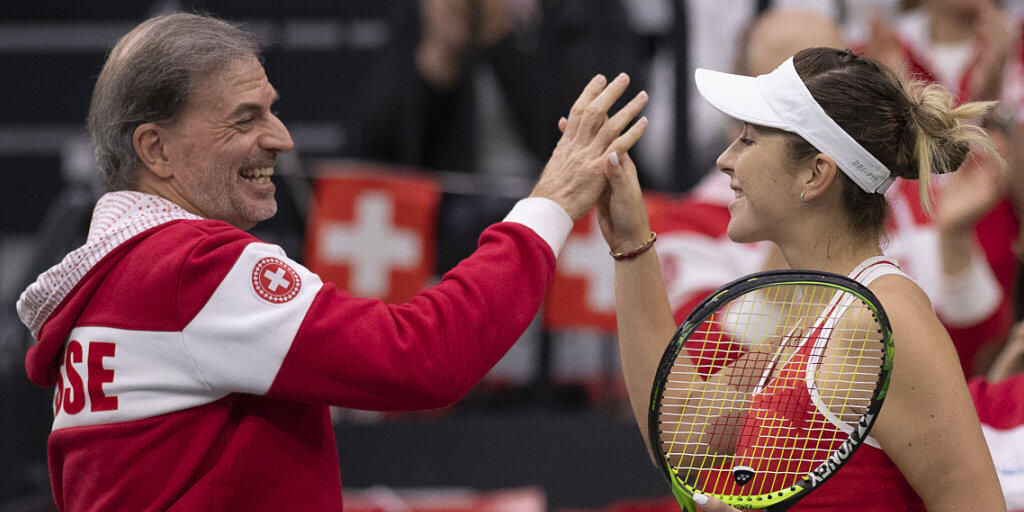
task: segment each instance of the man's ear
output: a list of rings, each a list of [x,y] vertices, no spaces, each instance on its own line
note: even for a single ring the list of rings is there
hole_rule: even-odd
[[[145,123],[137,126],[133,134],[133,144],[135,151],[144,167],[157,176],[164,179],[170,178],[173,173],[165,143],[166,131],[154,123]]]
[[[802,184],[801,197],[804,202],[808,202],[822,195],[835,178],[839,170],[836,162],[832,157],[822,153],[819,153],[812,158],[809,164],[809,172],[804,174],[805,180]]]

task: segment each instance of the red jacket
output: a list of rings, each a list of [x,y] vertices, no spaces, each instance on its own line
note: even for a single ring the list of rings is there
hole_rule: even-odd
[[[29,378],[41,386],[56,386],[54,426],[47,445],[54,498],[60,510],[341,510],[342,502],[338,457],[327,405],[392,411],[442,407],[454,403],[500,359],[534,317],[552,276],[559,240],[547,241],[537,232],[551,236],[521,202],[507,220],[485,229],[476,252],[443,277],[442,281],[402,306],[356,298],[320,279],[274,246],[222,222],[198,219],[164,199],[130,191],[104,195],[96,209],[88,243],[26,290],[17,306],[38,340],[25,359]]]

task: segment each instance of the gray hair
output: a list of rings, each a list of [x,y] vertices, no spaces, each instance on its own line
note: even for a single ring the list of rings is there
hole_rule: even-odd
[[[108,191],[131,189],[136,186],[140,160],[134,149],[133,136],[136,128],[143,123],[176,123],[184,112],[192,89],[196,84],[238,60],[253,57],[261,59],[257,39],[244,30],[225,21],[209,16],[185,13],[173,13],[154,17],[143,22],[119,40],[111,51],[94,87],[89,110],[88,127],[100,170],[104,173]]]

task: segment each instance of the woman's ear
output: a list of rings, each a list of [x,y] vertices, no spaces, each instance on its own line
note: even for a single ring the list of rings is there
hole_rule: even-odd
[[[822,153],[818,153],[810,161],[806,172],[802,174],[804,180],[801,184],[801,198],[802,202],[809,202],[822,195],[836,177],[839,170],[836,162],[832,157]]]

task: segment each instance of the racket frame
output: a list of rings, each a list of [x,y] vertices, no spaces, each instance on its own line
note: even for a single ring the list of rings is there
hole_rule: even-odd
[[[652,387],[648,421],[650,448],[669,481],[673,493],[682,509],[691,512],[698,512],[691,495],[699,491],[681,480],[661,450],[659,427],[660,404],[659,400],[677,356],[696,329],[721,307],[740,295],[773,285],[783,284],[827,286],[855,295],[867,305],[877,321],[884,346],[882,364],[874,393],[867,409],[845,441],[827,458],[806,475],[789,487],[764,494],[745,497],[707,493],[734,507],[745,510],[766,509],[770,512],[782,512],[825,482],[840,469],[867,438],[883,402],[889,386],[894,357],[894,349],[891,325],[879,300],[867,287],[845,276],[821,271],[791,270],[774,270],[751,274],[724,285],[700,302],[678,328],[662,357]]]

